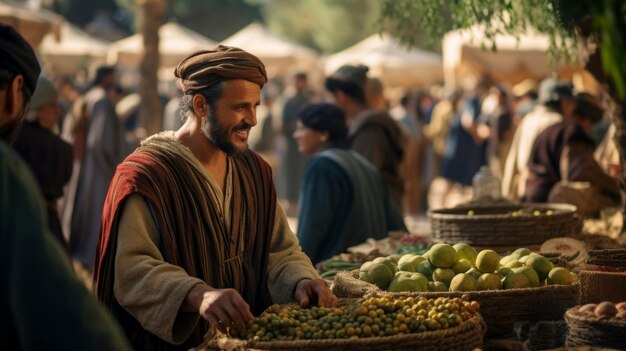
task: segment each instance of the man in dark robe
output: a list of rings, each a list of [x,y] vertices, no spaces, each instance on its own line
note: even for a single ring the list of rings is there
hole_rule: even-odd
[[[72,173],[73,154],[72,146],[63,140],[54,133],[59,118],[58,91],[50,80],[44,77],[40,77],[27,114],[26,121],[22,127],[18,136],[13,145],[15,149],[27,163],[35,175],[45,200],[48,218],[49,229],[67,251],[67,243],[64,236],[57,208],[57,200],[62,197],[64,188],[68,182]]]
[[[305,306],[315,302],[322,307],[336,304],[335,297],[318,275],[288,226],[285,213],[277,202],[269,165],[246,147],[250,128],[256,125],[256,108],[260,102],[260,90],[267,81],[264,65],[258,58],[237,48],[219,46],[212,50],[198,51],[182,61],[174,71],[184,87],[181,108],[187,118],[180,130],[160,133],[149,138],[119,166],[110,186],[104,209],[96,262],[95,281],[98,296],[117,317],[137,350],[184,350],[199,345],[210,328],[221,330],[231,327],[243,331],[253,318],[272,303],[286,303],[294,300]]]
[[[596,215],[603,207],[619,205],[620,201],[619,187],[617,181],[604,172],[594,157],[594,143],[587,134],[593,125],[603,117],[603,110],[597,100],[587,93],[578,93],[576,97],[576,106],[573,117],[550,127],[538,136],[533,147],[528,167],[530,171],[522,200],[529,202],[543,202],[550,201],[571,203],[578,206],[582,215]],[[588,183],[590,187],[572,186],[572,182],[583,182]]]
[[[0,310],[0,350],[130,350],[130,346],[113,319],[75,276],[69,261],[58,242],[49,233],[43,200],[34,177],[26,165],[8,144],[17,133],[27,106],[35,88],[40,71],[39,64],[32,48],[12,27],[0,24],[0,195]]]
[[[346,65],[341,67],[325,81],[326,89],[332,93],[336,104],[345,111],[348,127],[348,142],[351,149],[359,153],[374,165],[385,180],[395,202],[398,208],[402,208],[401,202],[404,191],[404,180],[400,174],[400,167],[405,151],[406,138],[399,125],[385,112],[374,109],[367,102],[365,91],[368,67],[362,66],[356,66]]]

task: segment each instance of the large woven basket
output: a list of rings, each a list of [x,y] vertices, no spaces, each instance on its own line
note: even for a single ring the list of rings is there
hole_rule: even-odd
[[[333,292],[339,297],[360,297],[368,293],[379,294],[390,294],[394,296],[423,296],[428,298],[447,297],[460,297],[467,294],[470,300],[476,300],[481,304],[480,311],[485,320],[487,327],[487,338],[493,338],[512,337],[514,324],[521,321],[527,321],[536,322],[562,319],[564,312],[569,308],[579,303],[579,284],[567,286],[561,285],[556,285],[534,288],[464,292],[410,292],[390,293],[382,291],[374,285],[357,279],[351,272],[338,272],[332,287]]]
[[[216,338],[211,336],[207,337],[204,343],[194,350],[198,351],[221,350],[233,351],[256,350],[289,350],[308,351],[321,350],[328,351],[351,350],[416,350],[435,351],[439,350],[458,351],[473,350],[482,347],[486,327],[483,319],[479,313],[457,326],[443,330],[415,333],[393,336],[344,339],[329,339],[263,342],[247,341],[226,337]]]
[[[604,301],[610,301],[615,303],[623,301],[626,301],[626,273],[607,272],[597,271],[586,271],[584,270],[579,272],[579,275],[581,287],[581,297],[580,304],[597,303]]]
[[[607,319],[601,319],[579,312],[577,306],[568,310],[565,315],[565,320],[568,326],[568,334],[566,342],[566,346],[590,346],[612,348],[622,350],[626,350],[626,320],[620,320],[615,318]]]
[[[463,206],[447,209],[431,210],[427,213],[431,226],[433,239],[453,244],[459,242],[464,242],[473,246],[486,247],[515,247],[537,245],[551,238],[576,235],[580,233],[582,226],[580,219],[575,215],[576,207],[568,204],[527,204],[523,205]],[[540,210],[543,214],[538,216],[526,213],[514,216],[512,212],[526,209]],[[552,211],[550,215],[545,214],[548,209]],[[468,215],[469,211],[473,211],[473,215]]]

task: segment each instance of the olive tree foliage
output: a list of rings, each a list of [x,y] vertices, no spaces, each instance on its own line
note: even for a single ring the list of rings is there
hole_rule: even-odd
[[[580,52],[585,60],[594,53],[593,47],[598,47],[602,68],[608,79],[600,82],[609,83],[617,96],[623,99],[626,95],[626,2],[621,0],[416,0],[383,0],[380,22],[395,29],[405,42],[413,43],[416,33],[426,34],[432,41],[438,41],[449,31],[468,28],[478,24],[484,26],[485,40],[482,44],[484,48],[496,50],[494,37],[500,33],[518,35],[529,29],[533,29],[548,36],[551,43],[549,53],[552,58],[565,58],[573,61],[580,59]]]
[[[333,53],[345,48],[379,31],[377,24],[380,14],[380,0],[279,0],[253,1],[249,2],[262,4],[262,14],[269,28],[287,38],[326,53]]]

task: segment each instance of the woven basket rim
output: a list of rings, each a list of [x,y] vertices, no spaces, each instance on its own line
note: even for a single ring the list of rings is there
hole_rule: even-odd
[[[622,277],[626,280],[626,272],[612,272],[604,271],[586,270],[582,270],[577,274],[582,275],[580,274],[598,275],[610,277]]]
[[[499,214],[475,214],[469,217],[466,212],[469,209],[504,209],[513,210],[525,208],[535,208],[556,210],[560,211],[549,216],[551,217],[570,216],[576,213],[577,209],[576,206],[563,203],[528,203],[516,205],[492,205],[470,206],[466,207],[460,206],[452,208],[429,209],[426,216],[430,219],[448,219],[474,221],[479,220],[508,219],[506,220],[526,220],[530,218],[536,218],[536,216],[529,214],[524,214],[513,217],[507,213]]]
[[[404,342],[433,340],[441,338],[452,338],[470,333],[480,327],[481,339],[484,335],[486,330],[482,316],[478,313],[458,326],[442,330],[421,332],[417,333],[409,333],[401,335],[378,337],[335,339],[315,339],[287,341],[256,342],[252,341],[246,343],[246,348],[259,349],[290,348],[307,347],[313,346],[320,347],[326,346],[330,347],[345,346],[352,346],[383,345],[387,344],[392,345]]]
[[[483,296],[495,296],[516,295],[539,291],[541,292],[551,290],[557,290],[561,291],[574,290],[580,285],[577,281],[575,284],[567,285],[548,285],[539,287],[521,288],[509,289],[487,290],[462,291],[456,292],[449,291],[447,292],[404,292],[394,293],[382,291],[380,292],[391,294],[401,294],[399,295],[391,295],[394,296],[401,296],[406,293],[420,294],[431,294],[444,296],[447,294],[457,294],[461,295],[467,294]]]
[[[578,305],[566,310],[565,317],[568,322],[577,323],[585,323],[592,324],[598,326],[606,326],[624,328],[626,329],[626,320],[621,320],[614,318],[606,319],[602,319],[577,311],[582,306]]]

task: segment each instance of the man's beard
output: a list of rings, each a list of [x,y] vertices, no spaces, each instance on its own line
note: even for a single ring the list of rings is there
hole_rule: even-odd
[[[0,126],[0,138],[9,144],[11,144],[17,137],[21,128],[25,113],[25,107],[20,112],[20,117],[13,119],[4,125]]]
[[[240,129],[251,129],[250,125],[246,123],[242,123],[229,130],[218,122],[215,111],[211,108],[207,116],[207,118],[202,121],[201,129],[203,133],[211,143],[212,143],[227,154],[235,158],[241,158],[248,149],[247,145],[243,148],[240,149],[233,144],[230,139],[233,132]]]

